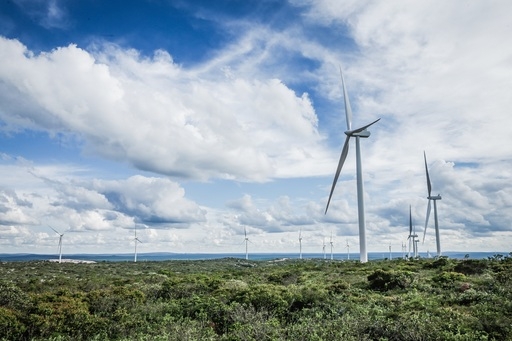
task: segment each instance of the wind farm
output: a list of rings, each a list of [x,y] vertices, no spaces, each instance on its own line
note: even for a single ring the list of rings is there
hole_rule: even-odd
[[[228,1],[16,1],[0,1],[0,340],[356,340],[512,340],[512,147],[512,45],[510,39],[512,1]]]

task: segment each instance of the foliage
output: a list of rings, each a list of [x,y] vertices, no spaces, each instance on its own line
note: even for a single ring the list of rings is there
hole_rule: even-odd
[[[0,263],[0,340],[270,340],[512,340],[512,255],[483,260],[454,260],[448,258],[382,261],[366,263],[318,260],[294,260],[258,262],[230,258],[206,261],[168,261],[160,262],[76,264],[44,262],[26,262]]]

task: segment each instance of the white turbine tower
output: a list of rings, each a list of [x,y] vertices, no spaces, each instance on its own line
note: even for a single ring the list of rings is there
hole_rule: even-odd
[[[410,257],[411,248],[411,244],[412,242],[413,253],[413,257],[416,258],[417,256],[417,241],[416,239],[418,236],[415,231],[415,226],[413,232],[412,214],[411,210],[411,206],[410,205],[409,216],[409,235],[407,239],[409,240],[409,248],[408,257]]]
[[[441,256],[441,249],[439,229],[438,223],[437,204],[436,205],[437,200],[441,200],[442,199],[440,195],[434,196],[431,195],[431,190],[432,188],[427,165],[426,153],[424,151],[424,156],[426,175],[428,195],[427,200],[428,198],[428,203],[426,217],[424,232],[423,239],[423,244],[424,242],[427,228],[431,209],[431,203],[433,200],[434,206],[434,211],[435,233],[436,237],[437,257]]]
[[[323,256],[325,260],[326,258],[326,249],[325,236],[323,239],[323,246],[322,251],[323,249]]]
[[[350,260],[350,246],[348,242],[348,238],[346,242],[347,254],[347,260]]]
[[[299,258],[302,259],[302,244],[301,229],[299,231]]]
[[[392,260],[392,246],[390,242],[389,247],[389,260]]]
[[[367,128],[379,121],[380,118],[371,123],[359,128],[352,130],[352,113],[347,92],[342,74],[340,69],[342,82],[345,108],[346,120],[347,126],[346,137],[336,172],[334,178],[326,208],[324,213],[326,214],[329,207],[329,204],[339,176],[344,163],[348,154],[350,137],[355,137],[356,143],[356,162],[357,184],[358,211],[359,231],[360,255],[360,260],[363,264],[368,261],[368,256],[366,248],[366,244],[364,204],[364,194],[362,172],[362,166],[360,146],[360,138],[368,138],[370,133]]]
[[[247,236],[247,232],[245,226],[244,228],[244,232],[245,240],[244,238],[245,244],[245,259],[248,260],[248,244],[249,240]]]
[[[332,233],[331,231],[330,242],[330,255],[332,261],[333,259],[333,242]]]
[[[57,230],[50,226],[49,226],[53,231],[59,235],[59,245],[58,243],[59,251],[59,263],[61,263],[62,259],[62,241],[64,233],[61,233],[57,231]]]
[[[139,243],[143,243],[138,239],[137,234],[137,230],[135,225],[134,230],[134,242],[135,246],[134,253],[134,262],[137,262],[137,244]]]

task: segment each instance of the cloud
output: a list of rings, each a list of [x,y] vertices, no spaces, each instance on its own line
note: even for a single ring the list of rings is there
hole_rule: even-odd
[[[297,95],[278,79],[208,79],[208,75],[199,75],[174,64],[172,58],[167,52],[157,50],[152,57],[143,57],[135,50],[124,50],[115,45],[98,46],[94,54],[72,45],[36,55],[16,40],[0,38],[2,66],[0,72],[6,110],[0,111],[0,118],[13,129],[33,129],[51,132],[69,132],[83,139],[86,151],[117,161],[127,161],[139,169],[162,174],[199,179],[219,178],[263,181],[273,177],[296,176],[320,172],[319,167],[311,167],[312,160],[325,158],[321,145],[323,139],[317,129],[318,119],[307,94]],[[22,98],[26,105],[17,107]]]
[[[195,222],[202,222],[206,220],[206,212],[193,202],[184,198],[185,194],[184,190],[176,183],[164,178],[146,177],[140,175],[131,177],[125,180],[97,180],[93,182],[92,187],[98,192],[103,194],[116,209],[130,216],[134,216],[136,220],[156,228],[161,224],[165,227],[173,226],[173,224],[189,224]]]
[[[65,9],[60,4],[58,0],[14,0],[14,3],[17,5],[36,22],[43,27],[47,29],[63,29],[69,26],[69,20]]]

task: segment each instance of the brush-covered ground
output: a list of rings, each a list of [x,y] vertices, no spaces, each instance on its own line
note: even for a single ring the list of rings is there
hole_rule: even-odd
[[[104,262],[93,264],[76,264],[33,261],[0,263],[0,340],[295,340],[512,340],[512,253],[508,256],[498,256],[484,260],[452,260],[448,258],[408,260],[374,261],[364,264],[353,261],[297,260],[254,262],[231,258],[201,261],[123,262]]]

